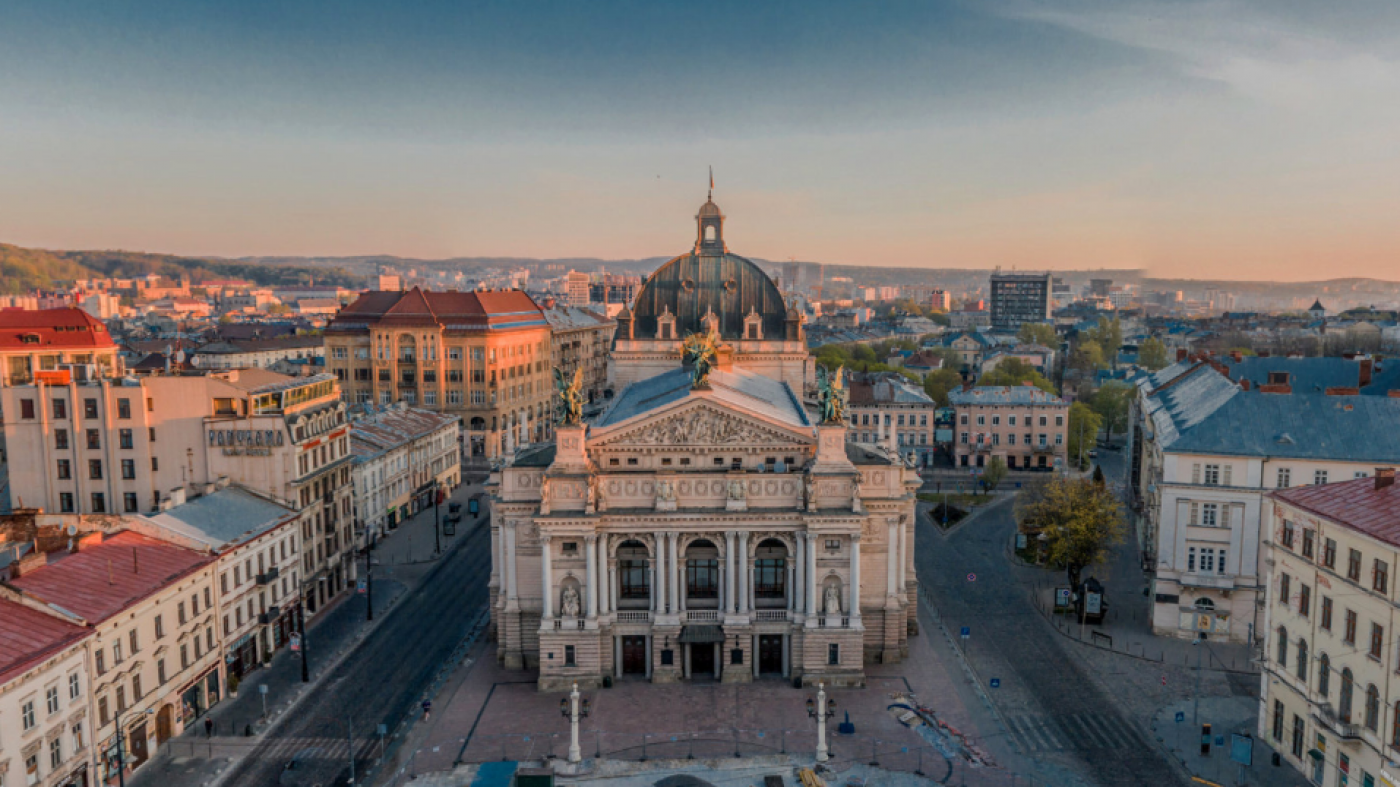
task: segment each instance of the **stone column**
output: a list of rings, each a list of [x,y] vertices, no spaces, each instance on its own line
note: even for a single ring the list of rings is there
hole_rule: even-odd
[[[518,609],[517,579],[516,528],[514,521],[508,519],[505,524],[506,530],[504,566],[506,571],[507,587],[507,609]]]
[[[790,650],[791,634],[784,634],[782,637],[782,677],[786,679],[790,677]]]
[[[597,539],[596,535],[585,535],[586,582],[586,617],[591,620],[596,619],[598,603],[598,577],[596,553]]]
[[[811,616],[817,615],[818,610],[817,576],[816,563],[816,547],[817,535],[813,533],[806,533],[806,581],[804,590],[806,605],[806,615]]]
[[[729,609],[729,595],[726,591],[726,586],[728,579],[727,563],[727,559],[719,564],[718,588],[719,604],[718,606],[721,616],[727,613]]]
[[[618,608],[618,602],[620,594],[618,586],[619,582],[617,574],[618,569],[616,559],[610,559],[608,567],[609,579],[608,584],[609,610],[615,612]]]
[[[804,533],[795,533],[795,554],[794,561],[796,570],[793,590],[794,596],[794,603],[792,608],[794,612],[803,612],[805,608],[806,587],[805,554],[804,548],[806,537]]]
[[[602,616],[608,614],[610,597],[607,547],[608,539],[606,535],[598,536],[597,549],[598,555],[597,574],[599,582],[598,607],[598,614]]]
[[[787,575],[786,578],[786,602],[785,607],[788,612],[795,611],[796,589],[796,581],[795,576],[796,568],[794,560],[790,554],[786,562]]]
[[[613,636],[614,663],[614,676],[619,679],[623,677],[622,647],[621,636]]]
[[[887,526],[887,595],[893,596],[897,594],[898,566],[898,545],[897,520],[891,520]]]
[[[724,610],[726,614],[732,612],[736,609],[735,578],[735,563],[736,533],[728,530],[725,534],[726,541],[725,560],[725,578]]]
[[[672,613],[679,613],[679,592],[677,578],[677,567],[678,533],[669,533],[670,573],[668,577],[670,609]]]
[[[751,654],[752,676],[757,679],[760,674],[759,651],[759,635],[756,634],[751,636]]]
[[[659,560],[661,542],[661,536],[657,535],[656,548],[653,552],[648,567],[650,583],[650,606],[652,613],[660,612],[660,593],[661,589],[658,584],[660,579]]]
[[[738,531],[738,545],[736,579],[738,587],[737,612],[744,615],[748,612],[748,569],[747,544],[749,535],[748,531]]]
[[[849,615],[854,620],[858,620],[860,616],[860,534],[854,534],[850,537],[851,545],[851,556],[849,606]]]
[[[909,559],[907,551],[907,525],[902,522],[898,526],[898,551],[899,555],[898,566],[898,591],[902,596],[906,591],[906,572]]]
[[[548,620],[553,617],[552,606],[553,596],[551,571],[551,538],[542,534],[541,539],[542,593],[542,620]]]

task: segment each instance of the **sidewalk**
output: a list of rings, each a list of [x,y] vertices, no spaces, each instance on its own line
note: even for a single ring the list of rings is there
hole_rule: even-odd
[[[372,553],[374,622],[366,621],[367,597],[351,590],[339,596],[309,623],[306,640],[311,682],[301,683],[301,657],[285,647],[276,653],[270,666],[245,674],[237,696],[227,698],[163,746],[159,754],[126,779],[132,787],[179,784],[207,784],[223,772],[234,759],[230,754],[250,752],[257,738],[297,704],[309,688],[315,688],[330,671],[404,596],[415,588],[439,558],[434,556],[434,512],[429,508],[413,516],[378,541]],[[463,518],[455,537],[441,537],[444,554],[463,541],[466,532],[489,515],[484,509],[477,520],[465,513],[466,500],[483,489],[480,483],[462,484],[447,500],[463,502]],[[206,748],[205,718],[213,721],[213,739]],[[363,579],[364,561],[359,559],[359,576]],[[445,500],[438,513],[445,515],[448,509]],[[259,689],[263,684],[269,688],[265,698]]]
[[[1253,745],[1253,767],[1245,769],[1243,782],[1238,781],[1240,766],[1230,760],[1231,733],[1257,735],[1258,699],[1251,697],[1202,697],[1197,714],[1190,700],[1181,701],[1161,709],[1153,719],[1152,728],[1161,745],[1192,775],[1220,785],[1257,785],[1261,787],[1305,787],[1310,783],[1303,775],[1288,765],[1273,766],[1271,759],[1272,749],[1263,740],[1255,739]],[[1204,722],[1212,725],[1212,740],[1209,754],[1201,754],[1201,726]]]

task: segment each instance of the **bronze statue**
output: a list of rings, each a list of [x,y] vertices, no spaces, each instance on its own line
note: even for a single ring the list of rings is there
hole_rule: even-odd
[[[582,393],[583,381],[583,368],[577,369],[571,383],[567,382],[564,375],[559,368],[555,368],[554,373],[557,392],[560,401],[558,410],[561,424],[568,426],[576,426],[582,424],[582,413],[584,398]]]
[[[691,387],[695,389],[708,387],[708,377],[715,365],[718,352],[718,337],[711,331],[705,332],[693,332],[688,334],[682,345],[684,363],[691,365]]]
[[[818,399],[822,424],[837,424],[844,423],[846,419],[847,397],[848,393],[845,387],[843,374],[844,366],[840,366],[833,374],[825,366],[817,366]]]

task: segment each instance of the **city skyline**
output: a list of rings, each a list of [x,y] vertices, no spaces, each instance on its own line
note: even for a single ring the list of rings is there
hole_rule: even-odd
[[[0,33],[0,101],[16,110],[1,132],[0,241],[55,249],[106,248],[227,257],[372,255],[642,258],[680,253],[711,164],[733,248],[752,257],[877,266],[1046,269],[1139,268],[1154,276],[1294,280],[1355,276],[1385,277],[1399,238],[1384,208],[1400,197],[1400,162],[1390,151],[1400,113],[1389,97],[1400,83],[1393,47],[1400,11],[1375,2],[1319,10],[1305,4],[1211,3],[908,5],[852,16],[835,6],[601,6],[552,8],[421,6],[409,11],[368,4],[109,6],[79,2],[18,8]]]

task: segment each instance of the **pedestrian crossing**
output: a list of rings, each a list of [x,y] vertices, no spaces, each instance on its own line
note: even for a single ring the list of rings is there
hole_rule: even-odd
[[[1148,743],[1136,729],[1115,714],[1109,713],[1086,713],[1058,716],[1022,715],[1006,717],[1008,733],[1021,754],[1034,752],[1139,749],[1147,747]]]
[[[253,756],[260,760],[287,761],[294,759],[304,761],[330,760],[349,762],[352,742],[347,738],[311,737],[282,737],[263,740],[263,745],[254,750]],[[379,757],[379,739],[375,737],[361,737],[354,740],[354,759],[361,761]]]

